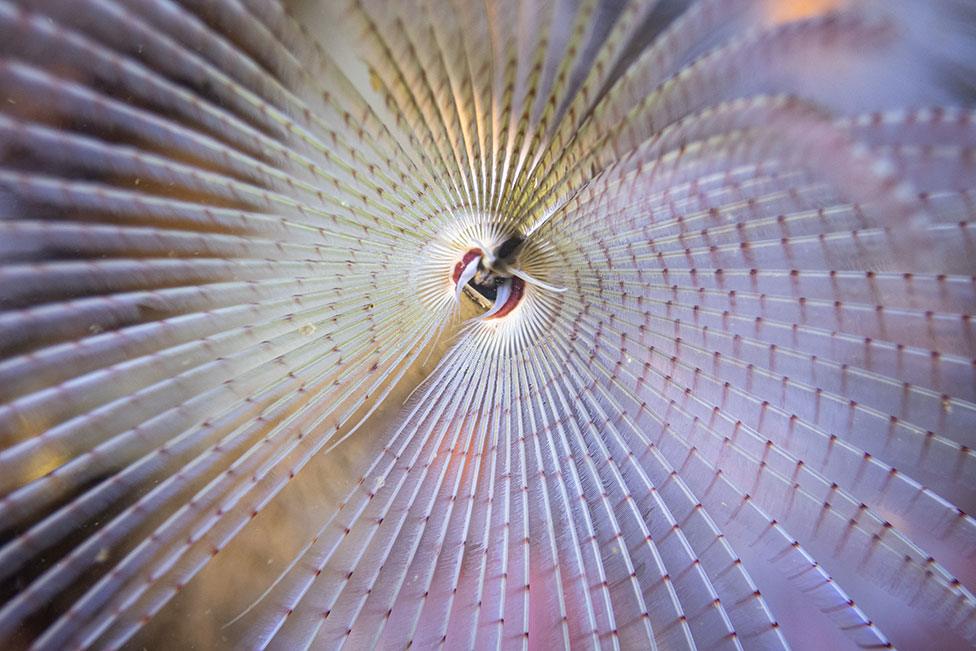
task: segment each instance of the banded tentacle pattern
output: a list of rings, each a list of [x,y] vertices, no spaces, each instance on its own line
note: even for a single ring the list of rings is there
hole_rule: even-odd
[[[964,648],[976,643],[976,334],[971,317],[976,306],[976,15],[965,0],[579,0],[537,1],[0,0],[0,641],[5,648],[227,647],[296,648]]]

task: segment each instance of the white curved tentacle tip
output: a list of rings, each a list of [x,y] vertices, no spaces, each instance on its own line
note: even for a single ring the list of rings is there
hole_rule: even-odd
[[[482,321],[490,318],[500,311],[508,301],[512,292],[512,282],[510,279],[498,286],[495,301],[491,308],[486,312],[476,319]]]
[[[464,269],[458,279],[455,291],[455,302],[459,303],[464,286],[476,275],[480,261],[480,256],[470,261]]]
[[[567,288],[563,287],[557,287],[544,282],[537,279],[522,270],[512,270],[511,273],[528,284],[533,285],[545,290],[557,293],[563,293],[567,291]]]

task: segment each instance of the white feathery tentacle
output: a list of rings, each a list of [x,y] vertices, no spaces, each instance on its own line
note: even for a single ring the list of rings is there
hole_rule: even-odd
[[[464,288],[468,283],[477,273],[479,264],[481,264],[481,259],[479,257],[471,260],[464,268],[456,283],[455,298],[456,303],[460,303],[462,293]]]
[[[626,0],[384,2],[380,0],[0,0],[0,647],[39,649],[174,645],[214,648],[562,648],[960,648],[976,643],[976,265],[976,10],[956,0]]]

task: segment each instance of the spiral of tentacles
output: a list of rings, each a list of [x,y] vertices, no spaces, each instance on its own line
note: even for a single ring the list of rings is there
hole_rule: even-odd
[[[976,520],[976,340],[971,317],[976,302],[976,133],[973,14],[964,2],[755,0],[404,2],[287,3],[259,0],[0,0],[0,647],[110,648],[142,642],[210,647],[691,648],[955,647],[976,643]]]

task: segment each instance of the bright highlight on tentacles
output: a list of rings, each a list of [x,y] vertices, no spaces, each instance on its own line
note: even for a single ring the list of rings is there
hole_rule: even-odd
[[[976,644],[976,93],[976,5],[964,0],[0,0],[0,648],[42,650],[163,647],[222,649],[674,649],[967,648]]]

